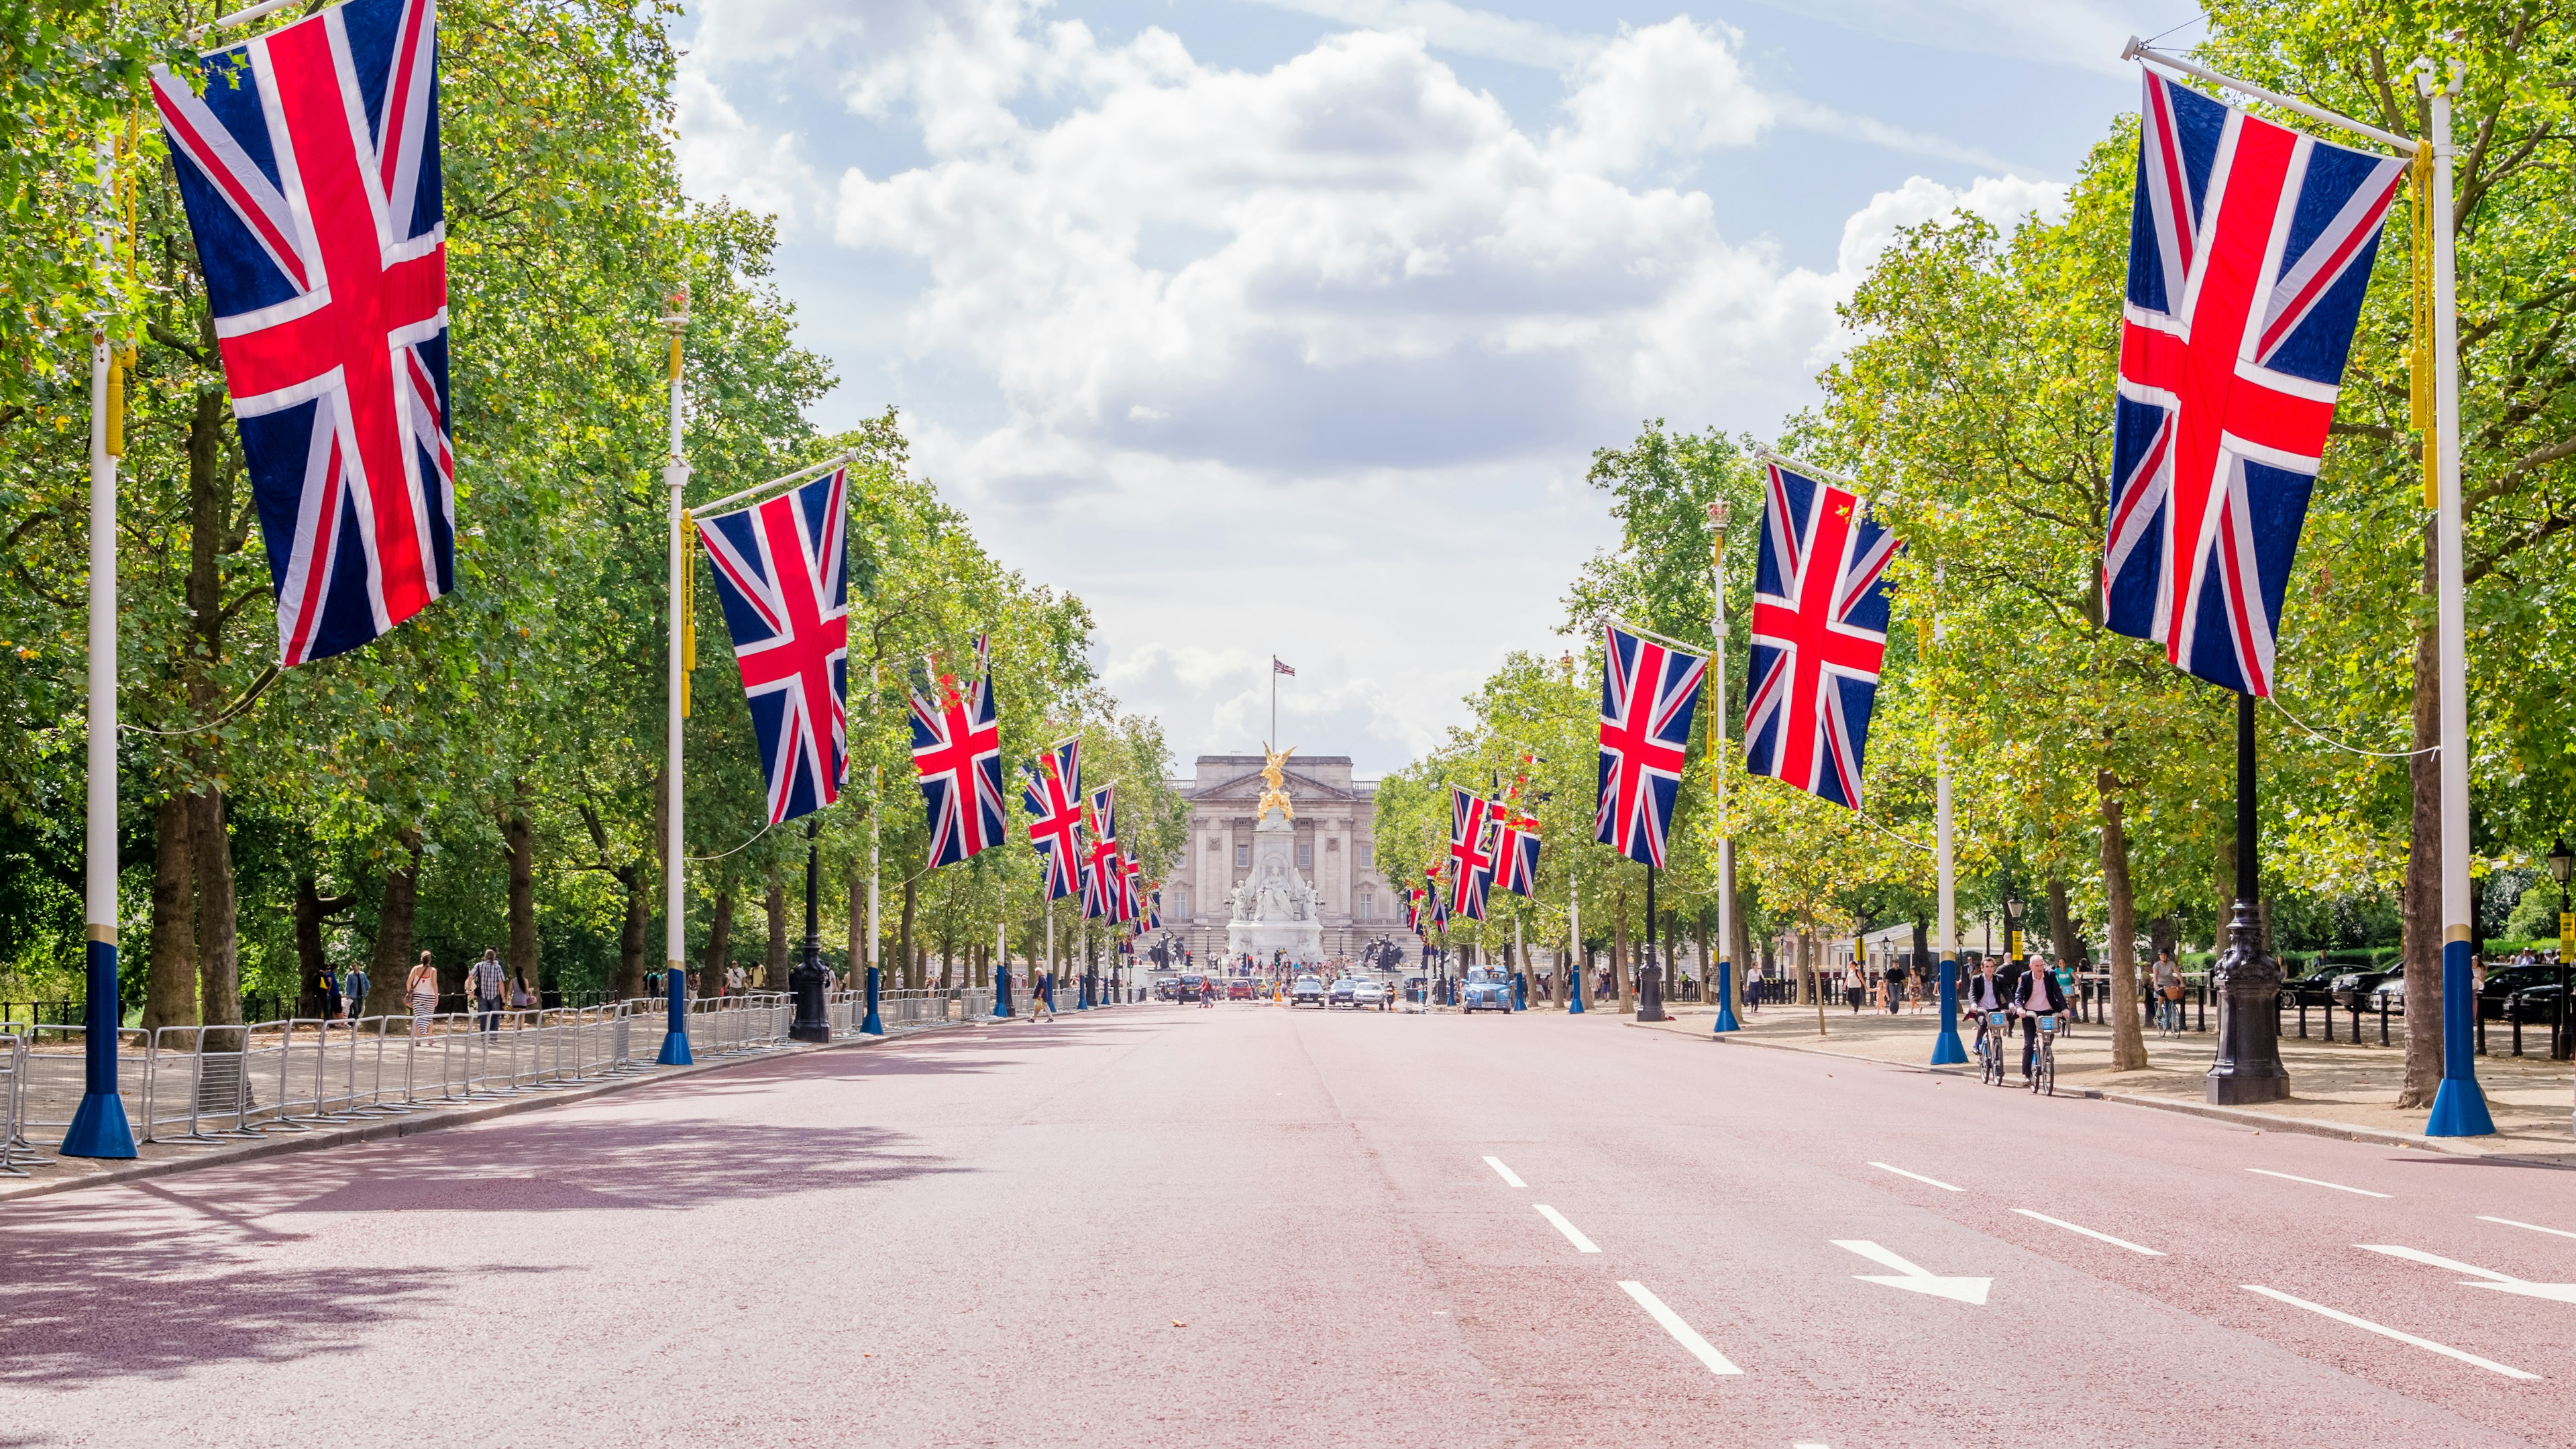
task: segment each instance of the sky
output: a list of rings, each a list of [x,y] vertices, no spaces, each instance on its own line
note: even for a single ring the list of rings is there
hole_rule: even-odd
[[[1619,0],[799,0],[701,0],[682,23],[677,147],[688,194],[775,213],[781,230],[775,281],[840,380],[814,414],[830,430],[897,406],[917,463],[1003,563],[1088,601],[1102,678],[1129,708],[1160,716],[1177,759],[1247,751],[1270,735],[1271,656],[1298,671],[1278,680],[1278,741],[1380,774],[1426,751],[1468,718],[1462,699],[1514,649],[1560,652],[1565,590],[1586,557],[1614,541],[1604,495],[1584,481],[1592,451],[1632,441],[1646,421],[1771,437],[1847,341],[1834,313],[1896,229],[1964,209],[2001,222],[2056,211],[2082,157],[2138,95],[2119,49],[2130,34],[2200,37],[2180,0],[1736,0],[1680,10]]]

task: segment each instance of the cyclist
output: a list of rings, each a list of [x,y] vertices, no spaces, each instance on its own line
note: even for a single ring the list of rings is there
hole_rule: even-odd
[[[1968,983],[1967,998],[1969,1014],[1976,1027],[1980,1056],[1986,1055],[1990,1050],[1986,1029],[1989,1018],[2007,1011],[2009,1002],[2005,987],[1997,977],[1995,963],[1992,957],[1980,957],[1979,974]]]
[[[2013,1001],[2014,1014],[2021,1020],[2023,1032],[2022,1076],[2026,1084],[2031,1078],[2037,1049],[2038,1017],[2045,1015],[2060,1015],[2067,1010],[2066,997],[2053,972],[2045,968],[2044,962],[2034,961],[2031,969],[2024,973]]]

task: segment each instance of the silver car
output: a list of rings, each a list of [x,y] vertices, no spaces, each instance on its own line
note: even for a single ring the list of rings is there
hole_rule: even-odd
[[[1350,1002],[1355,1008],[1385,1010],[1389,1003],[1389,991],[1385,984],[1373,978],[1351,978]]]

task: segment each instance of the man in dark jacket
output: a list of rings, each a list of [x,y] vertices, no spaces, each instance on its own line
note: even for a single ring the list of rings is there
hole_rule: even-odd
[[[2039,1016],[2062,1014],[2068,1007],[2062,988],[2044,960],[2035,957],[2027,966],[2013,990],[2014,1007],[2022,1022],[2024,1041],[2022,1075],[2026,1082],[2031,1076],[2035,1060]]]

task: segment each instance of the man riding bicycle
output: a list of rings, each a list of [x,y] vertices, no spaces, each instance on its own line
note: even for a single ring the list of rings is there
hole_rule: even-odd
[[[2020,1018],[2023,1031],[2022,1077],[2026,1083],[2032,1074],[2037,1047],[2039,1017],[2060,1015],[2067,1010],[2066,997],[2053,972],[2047,969],[2044,962],[2035,960],[2022,977],[2012,1005],[2014,1014]]]
[[[2006,988],[1996,975],[1996,963],[1990,956],[1979,961],[1979,974],[1968,983],[1967,1006],[1971,1019],[1975,1026],[1981,1055],[1986,1052],[1986,1029],[1989,1019],[1999,1017],[2007,1012],[2009,1004]]]

